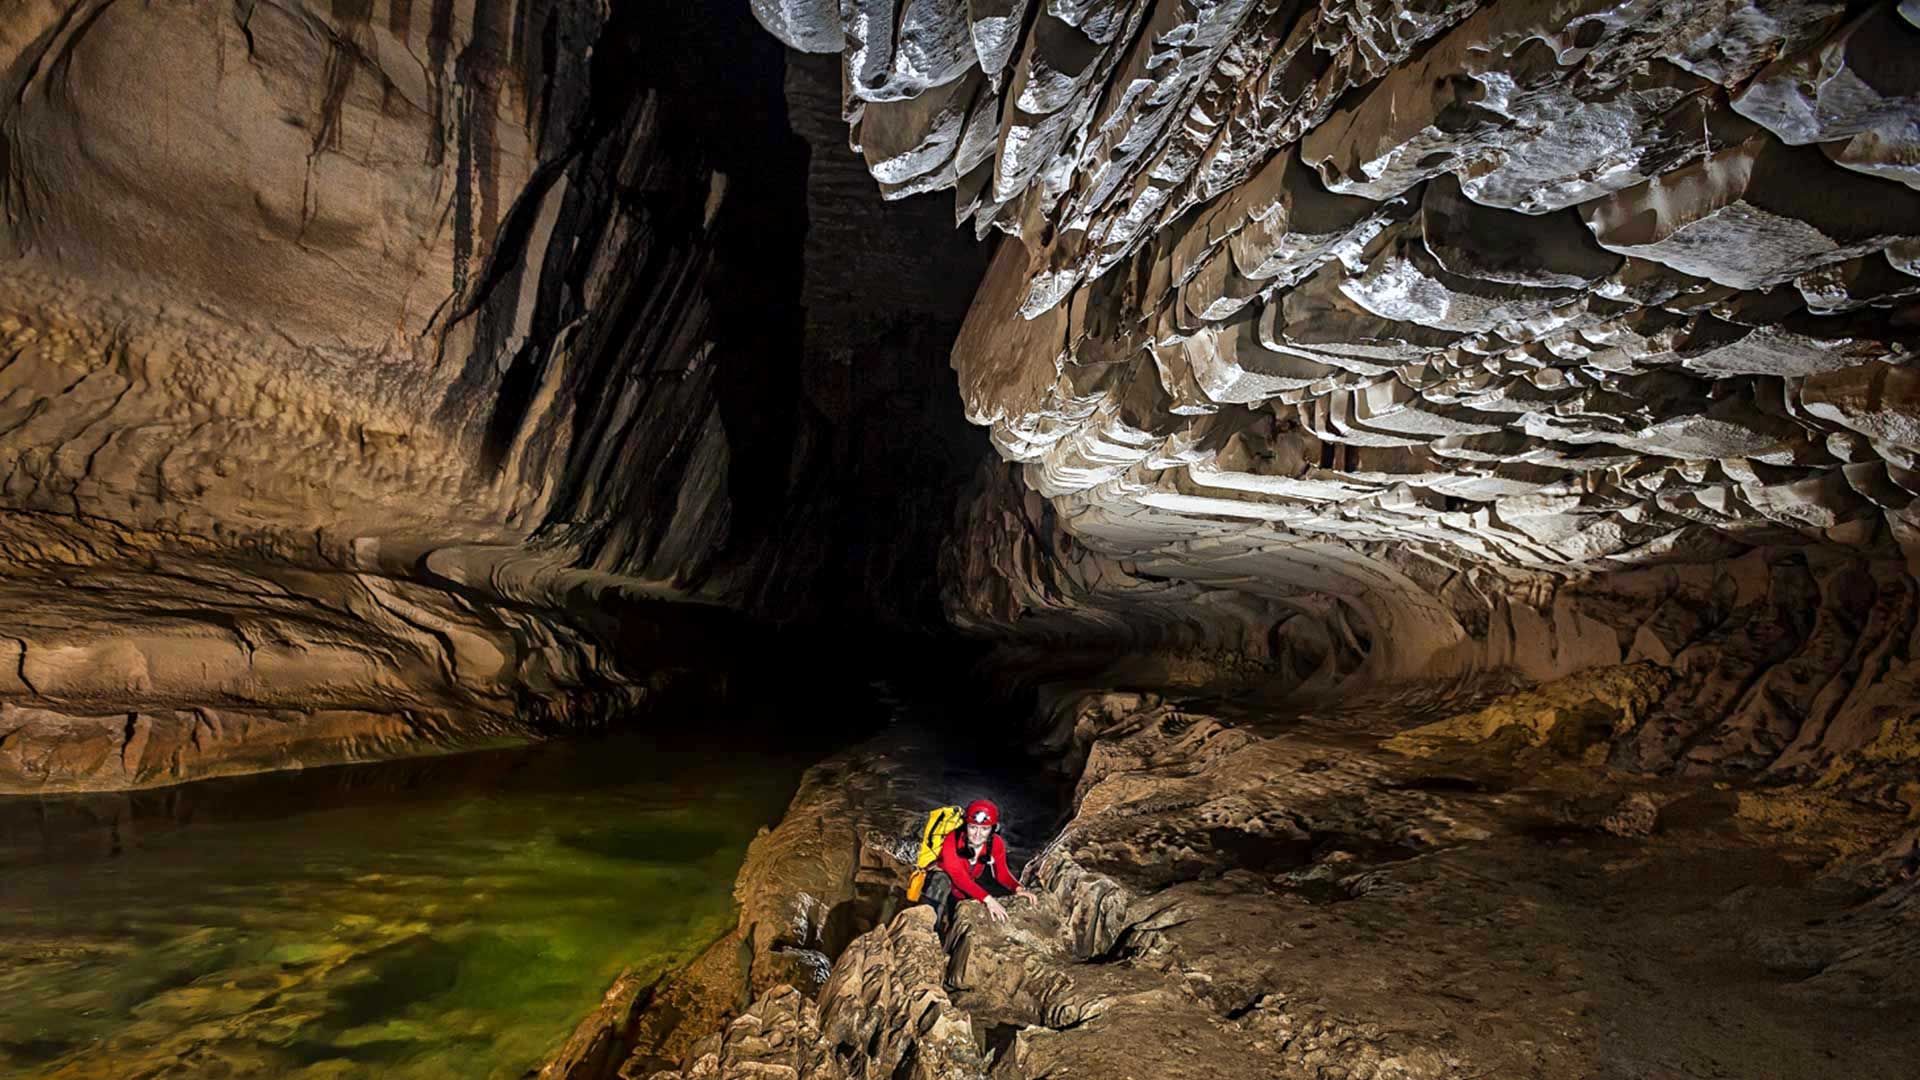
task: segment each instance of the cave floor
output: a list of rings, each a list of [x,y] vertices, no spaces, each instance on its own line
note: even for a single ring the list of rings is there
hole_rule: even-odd
[[[665,996],[680,1003],[727,998],[730,957],[752,953],[753,1001],[716,1007],[631,1056],[619,1076],[674,1080],[745,1076],[1142,1080],[1383,1080],[1913,1077],[1920,1047],[1920,881],[1879,859],[1912,825],[1805,785],[1768,786],[1609,769],[1606,752],[1631,719],[1593,711],[1591,702],[1647,688],[1619,670],[1573,687],[1566,709],[1523,691],[1438,686],[1287,707],[1259,698],[1169,698],[1130,692],[1067,693],[1042,712],[1032,748],[1071,788],[1061,829],[1021,837],[1012,854],[1033,886],[1001,925],[966,903],[942,942],[926,909],[886,907],[849,937],[816,912],[899,888],[907,870],[894,857],[931,791],[1002,785],[1036,816],[1050,794],[1045,777],[954,762],[950,746],[897,727],[810,769],[784,821],[754,846],[735,891],[747,901],[734,946],[707,956]],[[781,965],[782,948],[820,948],[818,968]],[[791,938],[755,934],[755,926],[792,926]],[[822,837],[819,820],[858,823]]]
[[[1384,751],[1382,741],[1431,715],[1438,702],[1396,710],[1371,701],[1295,716],[1219,702],[1186,706],[1116,695],[1076,723],[1088,753],[1074,818],[1040,870],[1047,892],[1003,927],[968,912],[949,975],[955,1005],[971,1014],[999,1076],[1544,1077],[1912,1077],[1920,1048],[1920,881],[1862,882],[1843,839],[1873,835],[1842,808],[1817,808],[1805,793],[1619,774],[1593,764],[1592,748],[1531,742],[1514,732],[1416,757]]]

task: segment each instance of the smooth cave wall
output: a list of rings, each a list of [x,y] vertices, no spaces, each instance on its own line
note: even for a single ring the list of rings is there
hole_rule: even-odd
[[[225,774],[395,756],[638,721],[682,690],[867,681],[902,657],[954,658],[935,565],[967,480],[992,451],[964,418],[946,355],[988,256],[937,199],[883,203],[847,144],[832,61],[787,57],[740,3],[483,2],[470,8],[396,0],[238,8],[208,0],[142,6],[49,0],[0,13],[1,335],[12,360],[0,373],[0,459],[8,469],[0,516],[0,791],[142,788]]]

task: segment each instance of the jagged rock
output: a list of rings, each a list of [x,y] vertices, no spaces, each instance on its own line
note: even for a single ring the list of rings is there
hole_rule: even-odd
[[[1469,191],[1484,202],[1535,212],[1563,208],[1663,171],[1688,155],[1675,144],[1682,129],[1701,135],[1704,120],[1684,107],[1706,84],[1666,64],[1646,64],[1623,81],[1616,72],[1648,61],[1659,34],[1706,25],[1661,7],[1600,2],[1549,8],[1515,3],[1483,6],[1413,62],[1392,72],[1360,100],[1337,111],[1302,139],[1306,154],[1336,190],[1381,199],[1426,179],[1457,170]]]
[[[1920,188],[1920,78],[1909,59],[1920,42],[1920,6],[1905,0],[1876,4],[1812,48],[1775,61],[1760,72],[1732,101],[1732,106],[1791,145],[1819,144],[1838,165]]]
[[[1466,198],[1457,179],[1444,175],[1425,186],[1421,206],[1421,237],[1429,253],[1449,273],[1488,281],[1545,288],[1579,288],[1590,286],[1618,270],[1624,260],[1601,249],[1574,211],[1560,211],[1545,215],[1520,215],[1483,206]]]
[[[752,9],[756,18],[771,32],[790,47],[808,52],[839,52],[845,41],[835,0],[753,0]]]
[[[680,1069],[643,1073],[632,1067],[622,1067],[617,1075],[625,1080],[650,1076],[652,1080],[728,1080],[747,1077],[763,1080],[838,1080],[848,1075],[835,1066],[821,1035],[819,1011],[809,998],[788,985],[773,987],[721,1031],[699,1042]]]
[[[1551,745],[1578,753],[1603,749],[1612,738],[1635,729],[1672,680],[1671,672],[1646,664],[1592,670],[1505,698],[1486,709],[1402,732],[1383,744],[1389,750],[1418,757],[1434,755],[1452,743],[1485,741],[1514,731],[1529,745]]]
[[[1600,201],[1588,211],[1588,220],[1603,248],[1653,260],[1739,289],[1763,289],[1824,265],[1875,252],[1920,233],[1920,196],[1830,168],[1824,156],[1808,148],[1786,147],[1766,136],[1756,136],[1703,162]]]
[[[1737,0],[1724,4],[1725,18],[1667,55],[1674,64],[1728,87],[1738,86],[1780,54],[1795,52],[1829,32],[1844,15],[1845,5],[1827,0]]]
[[[1047,7],[1007,45],[1013,4],[974,8],[977,69],[1005,93],[995,146],[977,139],[966,169],[991,181],[961,192],[963,216],[1009,230],[952,353],[968,414],[1051,507],[1034,509],[997,474],[979,485],[946,595],[956,623],[1045,641],[1081,632],[1286,666],[1288,679],[1472,670],[1527,656],[1537,677],[1568,673],[1563,654],[1610,664],[1621,652],[1520,648],[1536,624],[1598,644],[1554,615],[1554,593],[1593,575],[1783,541],[1905,552],[1905,489],[1866,478],[1876,467],[1913,468],[1896,404],[1884,409],[1843,388],[1883,385],[1911,355],[1920,207],[1909,189],[1856,167],[1868,139],[1896,160],[1911,110],[1902,51],[1910,5],[1738,0],[1688,6],[1605,0],[1546,7],[1519,2],[1377,6],[1165,2]],[[1278,610],[1259,597],[1342,596]]]
[[[901,723],[808,769],[782,820],[752,840],[733,887],[740,914],[735,926],[686,968],[670,975],[650,990],[652,1006],[627,1039],[626,1071],[643,1076],[670,1066],[691,1069],[699,1058],[716,1055],[706,1068],[736,1076],[721,1065],[766,1043],[769,1026],[791,1027],[792,1006],[762,1009],[770,1000],[794,993],[827,1009],[825,990],[869,931],[897,932],[891,955],[919,955],[921,931],[898,930],[914,843],[928,808],[989,795],[1010,815],[1005,834],[1017,851],[1036,841],[1046,815],[1002,776],[982,776],[955,741],[966,735],[933,730],[921,723]],[[840,1057],[815,1055],[801,1069],[804,1076],[860,1076]],[[856,1010],[828,1015],[834,1024],[882,1025],[903,1020]],[[754,1017],[735,1040],[731,1023],[750,1014]],[[905,1056],[910,1033],[898,1036],[894,1049]],[[857,996],[860,982],[843,988]]]
[[[1749,327],[1729,324],[1709,316],[1698,317],[1683,339],[1676,343],[1675,352],[1686,369],[1709,376],[1752,375],[1804,377],[1850,369],[1866,372],[1876,363],[1897,363],[1907,358],[1908,350],[1904,345],[1868,336],[1861,338],[1846,336],[1851,327],[1815,319],[1795,319],[1776,326]]]
[[[960,1080],[983,1076],[986,1071],[967,1016],[954,1006],[943,987],[947,958],[934,927],[933,909],[918,905],[900,913],[886,929],[865,935],[842,957],[821,997],[821,1030],[831,1053],[850,1075],[900,1076],[906,1080]]]
[[[1624,797],[1601,821],[1601,829],[1613,835],[1623,837],[1644,836],[1650,834],[1657,825],[1659,806],[1651,797],[1644,793],[1635,793]]]
[[[1830,993],[1858,1008],[1877,996],[1911,996],[1896,962],[1850,963],[1869,940],[1888,958],[1912,948],[1912,920],[1876,912],[1795,948],[1834,966],[1817,990],[1781,984],[1650,1014],[1640,1007],[1649,993],[1692,993],[1671,960],[1673,948],[1731,963],[1757,939],[1783,944],[1805,934],[1804,912],[1838,913],[1850,896],[1752,869],[1750,850],[1669,790],[1620,789],[1590,765],[1569,770],[1557,753],[1529,759],[1500,738],[1410,765],[1355,748],[1357,732],[1384,734],[1431,716],[1531,715],[1550,696],[1570,715],[1618,701],[1642,715],[1660,699],[1665,673],[1645,664],[1514,696],[1462,687],[1348,699],[1287,720],[1257,710],[1234,723],[1141,695],[1093,695],[1057,705],[1043,743],[1080,769],[1074,816],[1037,871],[1043,895],[1000,925],[978,916],[962,921],[950,975],[955,1003],[1004,1040],[991,1075],[1269,1075],[1409,1077],[1658,1073],[1705,1054],[1779,1075],[1821,1075],[1824,1053],[1846,1051],[1867,1071],[1896,1075],[1905,1047],[1862,1026],[1846,1035],[1786,1004],[1806,993]],[[1747,1036],[1709,1033],[1765,1014],[1787,1041],[1758,1046]],[[1658,899],[1624,892],[1674,871],[1687,883]],[[1680,868],[1710,863],[1727,877],[1699,880]],[[1597,733],[1603,745],[1633,728],[1608,724]],[[1591,921],[1590,902],[1609,905],[1604,926]],[[1480,730],[1478,720],[1425,725]],[[1890,816],[1872,826],[1883,836],[1898,826]],[[1380,978],[1375,958],[1398,973]]]
[[[1353,258],[1399,211],[1397,207],[1327,192],[1314,172],[1304,165],[1296,153],[1282,152],[1225,198],[1216,216],[1231,222],[1244,214],[1245,225],[1229,231],[1225,252],[1237,273],[1254,282],[1292,284],[1330,258]],[[1211,266],[1223,257],[1217,248]]]
[[[1500,331],[1510,340],[1525,339],[1526,332],[1515,332],[1515,324],[1538,320],[1574,298],[1569,292],[1495,282],[1455,274],[1442,267],[1429,251],[1426,240],[1418,234],[1404,234],[1380,251],[1363,271],[1344,280],[1339,288],[1351,300],[1382,318],[1396,319],[1445,330],[1478,333]]]
[[[1820,268],[1797,277],[1793,283],[1801,293],[1810,311],[1823,313],[1853,310],[1867,305],[1884,306],[1920,294],[1920,278],[1904,271],[1891,248],[1878,254]]]
[[[1920,448],[1920,404],[1914,397],[1920,393],[1920,380],[1907,368],[1882,365],[1872,365],[1816,375],[1803,384],[1799,396],[1802,407],[1815,416],[1879,441],[1912,450]]]
[[[723,1028],[697,1041],[676,1070],[648,1070],[638,1057],[620,1070],[618,1076],[664,1080],[851,1080],[883,1077],[904,1080],[984,1080],[987,1071],[969,1019],[942,987],[947,958],[933,927],[933,909],[919,905],[902,912],[890,925],[860,936],[840,959],[816,1002],[789,985],[772,986]]]
[[[733,892],[741,912],[735,928],[654,992],[662,1004],[634,1036],[634,1057],[649,1060],[680,1060],[691,1041],[780,986],[812,999],[825,983],[832,964],[853,939],[882,920],[905,885],[900,838],[911,835],[930,792],[941,786],[919,769],[932,754],[924,736],[898,731],[808,769],[780,825],[757,836],[750,844]]]
[[[1883,846],[1908,850],[1901,814],[1868,815],[1803,790],[1701,791],[1658,777],[1612,775],[1589,750],[1635,741],[1693,689],[1667,668],[1640,662],[1517,692],[1498,682],[1409,685],[1282,713],[1252,701],[1215,716],[1171,696],[1059,691],[1037,713],[1036,746],[1076,779],[1070,820],[1027,873],[1032,886],[997,923],[978,905],[962,905],[943,949],[926,908],[911,909],[856,939],[840,958],[816,1008],[789,987],[775,987],[657,1080],[702,1076],[854,1077],[1234,1074],[1412,1078],[1469,1075],[1654,1075],[1716,1061],[1731,1071],[1817,1077],[1839,1053],[1864,1075],[1900,1076],[1912,1047],[1881,1023],[1882,1008],[1915,1000],[1902,960],[1915,946],[1910,881],[1873,899],[1817,881],[1786,853],[1820,850],[1848,865]],[[1704,584],[1682,569],[1637,571],[1632,592],[1591,599],[1683,652],[1721,637],[1717,618],[1683,625],[1658,612],[1716,610],[1785,627],[1796,602],[1792,563],[1769,567],[1749,557]],[[1862,778],[1920,760],[1911,726],[1829,748]],[[1709,973],[1756,961],[1768,974],[1703,995],[1695,963]],[[1837,613],[1852,602],[1840,590],[1822,604]],[[1772,589],[1772,612],[1753,605]]]
[[[567,1041],[538,1072],[539,1080],[596,1080],[613,1075],[631,1053],[643,1014],[651,1004],[656,982],[644,980],[630,969],[622,972],[605,993],[601,1004],[579,1024]]]

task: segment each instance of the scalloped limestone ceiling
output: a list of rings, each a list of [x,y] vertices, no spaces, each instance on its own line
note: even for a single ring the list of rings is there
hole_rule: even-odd
[[[761,22],[794,48],[840,51],[851,144],[890,197],[950,189],[961,225],[1006,233],[952,355],[968,414],[1051,504],[1044,514],[1006,490],[975,516],[958,615],[980,626],[1038,625],[1074,604],[1160,609],[1171,634],[1201,640],[1219,610],[1261,604],[1322,611],[1349,599],[1375,633],[1398,638],[1404,672],[1477,635],[1504,595],[1546,608],[1559,585],[1600,571],[1723,560],[1757,549],[1802,546],[1868,559],[1920,555],[1920,379],[1911,366],[1920,330],[1920,2],[1851,4],[1821,0],[1415,0],[848,0],[755,2]],[[1569,642],[1586,630],[1552,618],[1543,640]],[[1218,623],[1266,627],[1274,615],[1237,610]],[[1194,586],[1243,594],[1196,604]]]

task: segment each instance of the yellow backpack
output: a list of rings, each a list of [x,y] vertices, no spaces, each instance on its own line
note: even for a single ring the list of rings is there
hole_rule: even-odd
[[[916,869],[910,880],[907,895],[908,902],[918,902],[924,885],[927,870],[937,859],[946,837],[964,824],[964,819],[961,809],[956,806],[944,806],[930,812],[923,828],[915,863]]]

